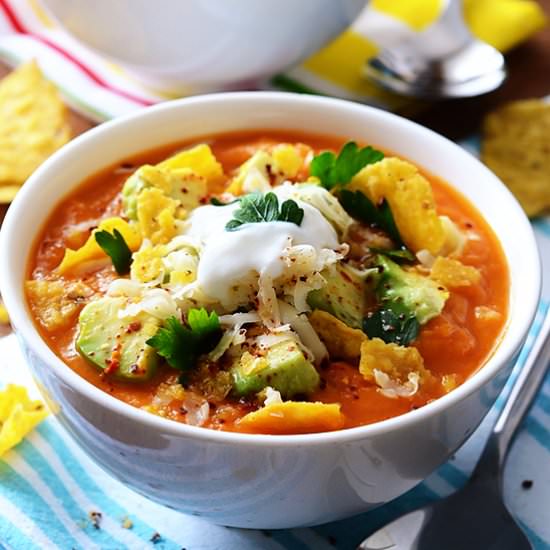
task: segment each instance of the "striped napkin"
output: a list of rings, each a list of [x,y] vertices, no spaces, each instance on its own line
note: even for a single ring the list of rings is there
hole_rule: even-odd
[[[537,333],[550,302],[550,284],[545,280],[542,300],[526,344],[509,383],[487,418],[454,458],[406,495],[376,510],[348,519],[312,528],[271,531],[240,530],[212,525],[192,516],[186,516],[146,500],[106,474],[82,452],[51,415],[19,445],[0,458],[0,548],[17,550],[38,549],[184,549],[351,549],[376,528],[404,512],[452,492],[464,484],[477,459],[493,423]],[[172,97],[168,92],[147,90],[128,78],[122,69],[104,61],[62,33],[40,8],[37,0],[0,0],[0,58],[12,64],[36,57],[45,73],[58,84],[69,104],[99,122]],[[258,86],[315,92],[355,99],[395,110],[405,103],[369,85],[360,77],[364,60],[395,37],[423,30],[437,17],[441,0],[373,0],[351,29],[299,67]],[[550,481],[550,379],[544,386],[512,450],[505,473],[505,498],[513,514],[519,519],[537,549],[550,549],[550,524],[547,517]],[[465,0],[466,18],[473,32],[502,50],[516,45],[544,24],[544,17],[535,2],[522,0]],[[34,397],[39,397],[13,335],[0,340],[0,386],[12,381],[27,386]],[[545,274],[550,272],[550,218],[540,218],[533,225],[543,256]],[[473,139],[461,145],[475,153],[479,144]],[[529,489],[521,485],[525,479],[534,482]]]

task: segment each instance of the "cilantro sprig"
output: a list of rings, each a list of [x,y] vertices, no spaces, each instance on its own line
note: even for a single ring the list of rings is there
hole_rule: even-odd
[[[314,157],[310,165],[310,174],[319,178],[322,186],[329,190],[339,185],[344,185],[350,182],[354,175],[367,165],[380,161],[384,158],[384,154],[370,146],[365,147],[360,149],[355,142],[351,141],[343,146],[338,156],[331,152],[324,152]]]
[[[187,325],[182,325],[174,315],[167,319],[164,327],[160,328],[155,335],[145,343],[156,349],[157,353],[166,359],[169,365],[176,369],[186,372],[193,369],[200,355],[211,351],[217,344],[221,337],[221,330],[218,315],[214,312],[208,313],[204,308],[188,310],[187,319]]]
[[[115,228],[112,234],[105,230],[96,231],[94,235],[96,242],[111,259],[116,272],[120,275],[128,273],[132,262],[132,253],[121,233]]]
[[[270,192],[264,195],[257,193],[252,193],[241,198],[240,202],[240,206],[233,214],[233,218],[227,223],[225,227],[227,231],[234,231],[239,229],[243,224],[250,223],[272,222],[276,221],[289,222],[300,225],[303,219],[304,211],[294,200],[290,199],[283,202],[280,208],[277,196],[274,193]]]

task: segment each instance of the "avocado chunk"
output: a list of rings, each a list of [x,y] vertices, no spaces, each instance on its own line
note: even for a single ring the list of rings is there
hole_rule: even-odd
[[[119,318],[117,313],[128,304],[125,297],[105,297],[91,302],[84,307],[79,316],[79,332],[76,342],[76,347],[80,354],[100,369],[107,372],[115,378],[124,381],[139,382],[149,379],[155,371],[159,360],[155,350],[146,344],[147,340],[155,335],[160,325],[160,320],[145,313],[140,313],[137,317]]]
[[[381,274],[376,290],[376,294],[381,302],[389,302],[399,303],[407,310],[413,314],[421,325],[440,314],[448,297],[449,293],[430,278],[411,271],[406,271],[387,257],[380,254],[377,258],[377,263],[380,268]]]
[[[352,328],[361,328],[367,304],[366,287],[365,279],[350,268],[344,264],[337,264],[334,270],[328,270],[321,272],[328,283],[320,289],[312,291],[308,294],[307,303],[313,310],[318,309],[323,310],[333,315]]]
[[[290,338],[275,344],[268,349],[266,354],[261,356],[254,356],[247,351],[241,356],[231,370],[234,393],[239,396],[244,396],[252,393],[256,393],[269,386],[280,392],[283,398],[291,398],[295,395],[308,395],[317,389],[320,383],[320,377],[312,363],[308,361],[295,340]]]
[[[377,309],[369,311],[363,321],[363,330],[371,338],[381,338],[387,343],[395,343],[399,345],[406,346],[417,338],[421,325],[440,314],[448,297],[448,292],[429,278],[413,271],[406,271],[384,255],[377,255],[377,262],[379,274],[375,292],[378,301]]]

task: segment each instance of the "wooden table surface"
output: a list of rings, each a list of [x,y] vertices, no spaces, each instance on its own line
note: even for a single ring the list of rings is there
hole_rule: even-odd
[[[499,105],[510,100],[545,96],[550,94],[550,25],[506,56],[509,73],[508,78],[501,88],[484,96],[461,100],[450,100],[432,104],[412,118],[455,141],[477,132],[484,115]],[[71,122],[75,135],[82,133],[95,124],[77,113],[71,112]],[[550,0],[538,0],[549,18],[550,20]],[[10,71],[8,67],[0,63],[0,78]],[[0,205],[0,225],[6,211],[6,205]],[[0,325],[0,336],[8,330]]]

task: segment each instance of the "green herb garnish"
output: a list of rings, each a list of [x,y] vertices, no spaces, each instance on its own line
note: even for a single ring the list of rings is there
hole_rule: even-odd
[[[238,197],[231,201],[227,202],[223,202],[216,197],[211,197],[210,202],[211,205],[218,206],[226,206],[232,204],[241,200],[241,197]]]
[[[166,359],[169,365],[182,371],[190,371],[195,365],[199,356],[212,350],[216,345],[221,337],[221,330],[218,315],[214,312],[208,313],[204,308],[189,310],[187,317],[187,326],[182,325],[175,317],[171,317],[166,320],[165,327],[159,329],[155,335],[145,343],[156,349],[157,353]]]
[[[420,325],[414,313],[410,312],[407,308],[398,302],[389,302],[382,304],[378,310],[366,316],[363,320],[363,331],[371,338],[380,338],[387,343],[395,343],[404,347],[416,339],[419,333]]]
[[[367,165],[380,161],[384,158],[384,154],[370,146],[359,149],[356,143],[352,141],[345,144],[337,156],[331,152],[324,152],[314,157],[310,165],[310,174],[319,178],[322,186],[329,190],[338,185],[344,185],[350,182],[354,175]]]
[[[94,236],[97,243],[102,249],[111,259],[116,272],[120,275],[127,274],[130,270],[130,266],[132,262],[132,253],[121,233],[116,229],[114,229],[112,234],[105,230],[95,232]]]
[[[367,224],[376,226],[385,232],[399,248],[404,249],[404,245],[398,230],[390,207],[385,198],[377,208],[361,191],[351,191],[343,189],[339,195],[340,202],[346,211],[354,218]]]
[[[227,231],[233,231],[239,229],[240,226],[247,223],[255,223],[279,221],[289,222],[300,225],[303,219],[304,211],[296,202],[290,199],[283,202],[280,209],[277,196],[274,193],[270,192],[265,195],[254,193],[242,197],[239,208],[233,214],[233,219],[228,222],[225,227]]]
[[[399,264],[407,263],[411,263],[415,262],[416,258],[412,252],[406,248],[388,250],[374,247],[370,247],[369,251],[374,254],[382,254],[393,260],[395,262]]]

